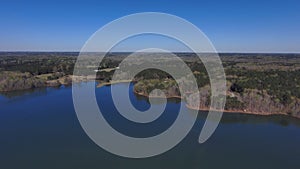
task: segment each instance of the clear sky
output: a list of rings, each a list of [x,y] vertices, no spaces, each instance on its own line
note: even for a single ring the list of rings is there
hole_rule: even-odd
[[[191,22],[200,28],[208,37],[211,40],[218,51],[223,52],[300,52],[300,0],[294,0],[204,0],[192,1],[186,0],[182,1],[170,0],[151,1],[137,0],[128,1],[124,0],[117,1],[113,0],[101,1],[77,1],[33,0],[22,1],[10,0],[2,0],[0,3],[0,51],[79,51],[87,39],[97,30],[102,26],[120,17],[130,14],[140,12],[161,12],[173,14],[183,18]],[[127,50],[131,50],[129,46]]]

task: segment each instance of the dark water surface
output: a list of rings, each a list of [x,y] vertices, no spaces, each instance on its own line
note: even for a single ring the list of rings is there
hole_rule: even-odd
[[[161,155],[144,159],[130,159],[117,156],[109,153],[100,148],[85,134],[78,121],[73,107],[71,87],[62,87],[57,89],[53,88],[48,88],[22,92],[17,92],[4,95],[0,95],[0,169],[57,169],[93,169],[97,168],[148,169],[237,169],[296,169],[300,167],[300,120],[283,116],[262,116],[238,114],[224,114],[221,122],[213,136],[203,144],[199,144],[197,141],[207,113],[199,112],[197,121],[192,130],[182,142],[171,150]],[[96,89],[97,99],[107,121],[119,132],[138,137],[146,137],[158,134],[171,126],[178,114],[179,100],[169,100],[165,111],[161,117],[153,122],[144,125],[131,122],[122,117],[114,107],[110,93],[110,85]],[[138,110],[145,110],[150,107],[147,99],[137,96],[130,92],[131,101]],[[116,84],[117,89],[121,92],[127,92],[123,84]],[[81,85],[95,85],[90,82]]]

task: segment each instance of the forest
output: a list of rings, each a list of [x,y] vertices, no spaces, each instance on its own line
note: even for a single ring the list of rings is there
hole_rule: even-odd
[[[261,114],[288,114],[296,117],[300,117],[300,55],[294,54],[234,54],[226,53],[220,55],[225,72],[227,81],[227,96],[225,109],[229,111],[247,112]],[[89,77],[89,73],[85,74],[80,74],[74,71],[76,60],[79,53],[73,52],[0,52],[0,92],[4,93],[12,91],[53,86],[70,85],[75,82],[94,80],[107,85],[111,83],[113,75],[121,63],[130,53],[111,53],[107,54],[99,65],[95,65],[97,62],[97,54],[90,54],[90,59],[80,65],[92,74],[97,73],[94,78]],[[155,69],[148,69],[142,71],[135,75],[133,79],[129,78],[130,72],[122,72],[118,78],[124,80],[124,79],[133,80],[135,84],[135,93],[143,95],[149,95],[152,90],[157,88],[162,90],[167,97],[180,97],[185,98],[192,92],[189,86],[185,86],[184,93],[180,93],[178,86],[171,75],[163,71]],[[197,82],[201,97],[201,107],[196,109],[204,109],[209,106],[210,98],[210,80],[204,65],[196,55],[192,53],[174,53],[184,61],[191,70]],[[132,67],[136,64],[143,64],[136,61],[123,63],[123,67]],[[163,58],[163,54],[143,54],[153,56]],[[170,61],[167,66],[181,69]],[[194,107],[191,102],[190,107]],[[159,97],[159,92],[156,97]]]

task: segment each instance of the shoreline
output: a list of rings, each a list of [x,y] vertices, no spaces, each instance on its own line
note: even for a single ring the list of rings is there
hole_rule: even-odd
[[[242,114],[254,115],[267,116],[278,115],[282,115],[292,117],[299,119],[300,119],[300,117],[289,115],[285,113],[279,113],[261,112],[253,112],[241,110],[223,110],[222,113]],[[198,108],[191,106],[187,104],[184,105],[188,108],[188,109],[202,111],[207,111],[207,112],[211,110],[214,111],[220,112],[220,110],[215,110],[208,108]],[[145,97],[150,97],[149,95],[143,93],[139,93],[135,91],[132,91],[136,94]],[[172,98],[183,99],[183,97],[179,96],[169,96],[165,98],[169,99]],[[164,97],[156,96],[151,96],[152,99],[153,98],[162,98]]]
[[[233,113],[242,114],[257,115],[266,116],[279,115],[283,115],[291,117],[294,117],[300,119],[300,118],[296,116],[292,116],[285,113],[278,113],[262,112],[254,112],[239,110],[223,110],[222,112],[225,113]],[[190,106],[186,104],[186,107],[193,110],[204,111],[209,111],[211,110],[208,108],[198,108],[191,106]],[[215,111],[220,112],[220,110],[215,110],[211,109],[213,111]]]
[[[282,115],[292,117],[299,119],[300,119],[300,117],[294,116],[284,113],[280,113],[260,112],[255,112],[240,110],[224,110],[221,112],[226,113],[246,114],[253,115],[267,116],[278,115]],[[87,77],[83,76],[79,76],[75,77],[74,76],[70,78],[74,78],[70,84],[65,84],[61,83],[60,85],[54,85],[48,84],[42,87],[59,87],[63,85],[66,86],[71,86],[75,83],[86,82],[93,80],[97,81],[97,80]],[[134,93],[140,96],[151,98],[155,98],[162,99],[160,98],[175,99],[185,99],[181,96],[168,96],[164,97],[158,96],[150,96],[146,94],[137,92],[133,90]],[[119,80],[117,81],[113,81],[101,83],[101,82],[95,87],[100,88],[104,86],[117,84],[121,83],[125,83],[136,82],[133,80]],[[208,108],[199,108],[191,106],[187,104],[184,105],[188,108],[188,109],[202,111],[209,111],[212,109]],[[30,88],[28,89],[24,89],[8,91],[0,91],[0,93],[6,93],[18,91],[23,91],[31,89],[38,89],[36,88]],[[219,111],[220,113],[220,110],[211,110],[213,111]]]

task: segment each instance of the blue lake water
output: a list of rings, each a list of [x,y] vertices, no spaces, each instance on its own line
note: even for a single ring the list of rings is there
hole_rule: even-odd
[[[283,116],[263,116],[225,113],[216,131],[208,141],[202,144],[198,144],[198,138],[207,114],[203,112],[199,112],[196,123],[191,131],[183,141],[171,150],[163,154],[153,157],[142,159],[132,159],[116,156],[98,147],[84,132],[79,123],[74,110],[72,99],[72,87],[62,87],[58,88],[46,88],[0,95],[0,169],[14,169],[18,168],[27,169],[53,169],[57,168],[66,169],[122,168],[135,169],[169,169],[202,169],[228,169],[251,169],[255,168],[270,169],[294,169],[299,168],[300,154],[300,119]],[[140,124],[129,121],[119,114],[113,104],[110,92],[110,86],[105,86],[95,90],[99,105],[107,121],[117,130],[130,136],[145,137],[156,135],[167,129],[177,117],[180,100],[176,99],[169,100],[165,112],[156,121],[146,124]],[[130,92],[130,98],[133,105],[140,110],[145,110],[149,108],[149,103],[146,98],[137,96],[131,91],[127,91],[124,84],[116,84],[116,89],[120,92]],[[95,85],[91,81],[80,85]]]

